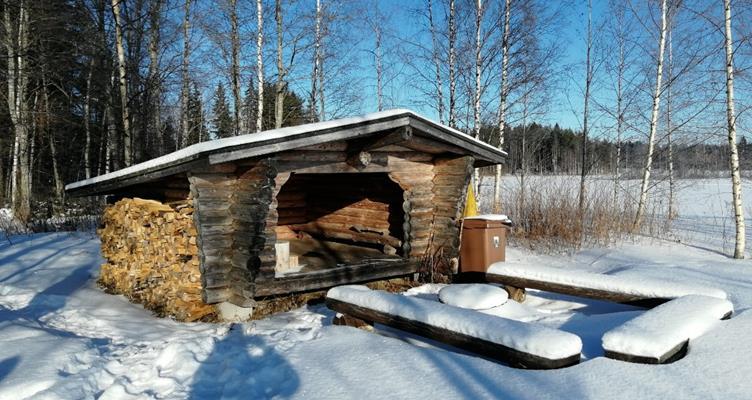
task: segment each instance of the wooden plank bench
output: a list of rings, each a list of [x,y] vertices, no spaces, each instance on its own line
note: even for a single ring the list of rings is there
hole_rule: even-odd
[[[549,369],[566,367],[579,363],[582,346],[581,339],[576,335],[555,329],[499,317],[419,298],[372,290],[362,286],[340,286],[328,290],[326,301],[327,306],[334,311],[371,323],[379,323],[448,344],[496,360],[504,362],[514,367],[534,369]]]
[[[727,295],[724,291],[716,288],[682,283],[669,283],[663,280],[639,277],[598,274],[581,271],[534,265],[517,265],[499,262],[491,265],[486,274],[487,281],[517,288],[537,289],[557,293],[646,307],[650,308],[682,296],[693,294],[703,295],[726,300]]]
[[[660,364],[673,362],[683,357],[687,353],[689,341],[701,335],[714,326],[718,320],[730,318],[733,312],[733,305],[727,300],[698,295],[689,295],[672,300],[645,312],[639,316],[605,333],[601,340],[606,357],[624,361],[649,364]]]

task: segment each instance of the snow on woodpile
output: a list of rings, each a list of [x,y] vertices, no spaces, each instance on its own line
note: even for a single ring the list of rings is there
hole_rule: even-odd
[[[327,297],[339,301],[416,321],[439,328],[488,341],[526,353],[549,359],[562,359],[581,354],[582,340],[576,335],[555,329],[494,316],[415,297],[407,296],[380,291],[373,291],[363,286],[348,285],[333,288],[328,291]]]
[[[212,315],[215,311],[214,307],[202,302],[196,227],[194,225],[192,204],[188,201],[172,206],[157,201],[134,198],[121,200],[105,209],[102,220],[103,228],[98,231],[101,241],[101,251],[107,262],[101,266],[100,283],[112,292],[123,295],[162,315],[168,315],[182,321],[193,321]]]
[[[591,273],[577,270],[525,264],[524,265],[499,262],[491,264],[487,273],[498,275],[545,282],[582,288],[634,295],[645,298],[666,299],[671,299],[693,294],[702,295],[726,300],[727,295],[723,290],[707,286],[685,283],[667,282],[663,280],[646,277],[630,276],[619,276]]]
[[[500,306],[508,300],[508,292],[500,287],[486,284],[452,284],[441,289],[438,293],[441,302],[452,306],[476,310],[485,310]]]
[[[621,354],[656,359],[660,359],[687,340],[695,339],[714,327],[722,318],[730,316],[733,311],[733,306],[731,302],[717,298],[699,295],[688,295],[667,302],[605,333],[602,340],[604,350]]]

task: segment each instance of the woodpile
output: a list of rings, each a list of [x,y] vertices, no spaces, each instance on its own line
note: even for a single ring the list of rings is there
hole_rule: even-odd
[[[98,231],[101,241],[102,254],[108,261],[101,266],[100,283],[110,291],[123,295],[160,315],[168,315],[180,321],[212,320],[216,314],[215,308],[203,302],[197,243],[197,232],[193,218],[194,209],[191,200],[166,204],[156,201],[137,198],[127,198],[107,207],[103,216],[103,228]]]

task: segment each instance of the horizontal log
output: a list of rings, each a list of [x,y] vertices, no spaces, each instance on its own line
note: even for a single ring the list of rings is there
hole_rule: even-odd
[[[319,290],[343,284],[358,283],[410,275],[416,272],[420,264],[420,260],[408,259],[407,260],[372,262],[363,261],[363,263],[328,269],[320,272],[313,272],[293,275],[268,281],[261,281],[257,279],[256,298],[291,293]]]
[[[360,233],[344,228],[340,228],[340,225],[332,226],[328,224],[323,224],[307,223],[309,224],[289,225],[290,229],[304,231],[312,234],[316,234],[331,238],[351,240],[356,242],[386,244],[395,247],[401,246],[401,240],[392,236],[366,232]]]

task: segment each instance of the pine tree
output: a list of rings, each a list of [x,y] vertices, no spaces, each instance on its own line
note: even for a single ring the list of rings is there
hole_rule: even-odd
[[[217,86],[214,97],[214,103],[212,111],[213,134],[215,138],[224,138],[233,136],[234,125],[233,118],[230,113],[229,106],[226,98],[224,85],[220,82]]]

